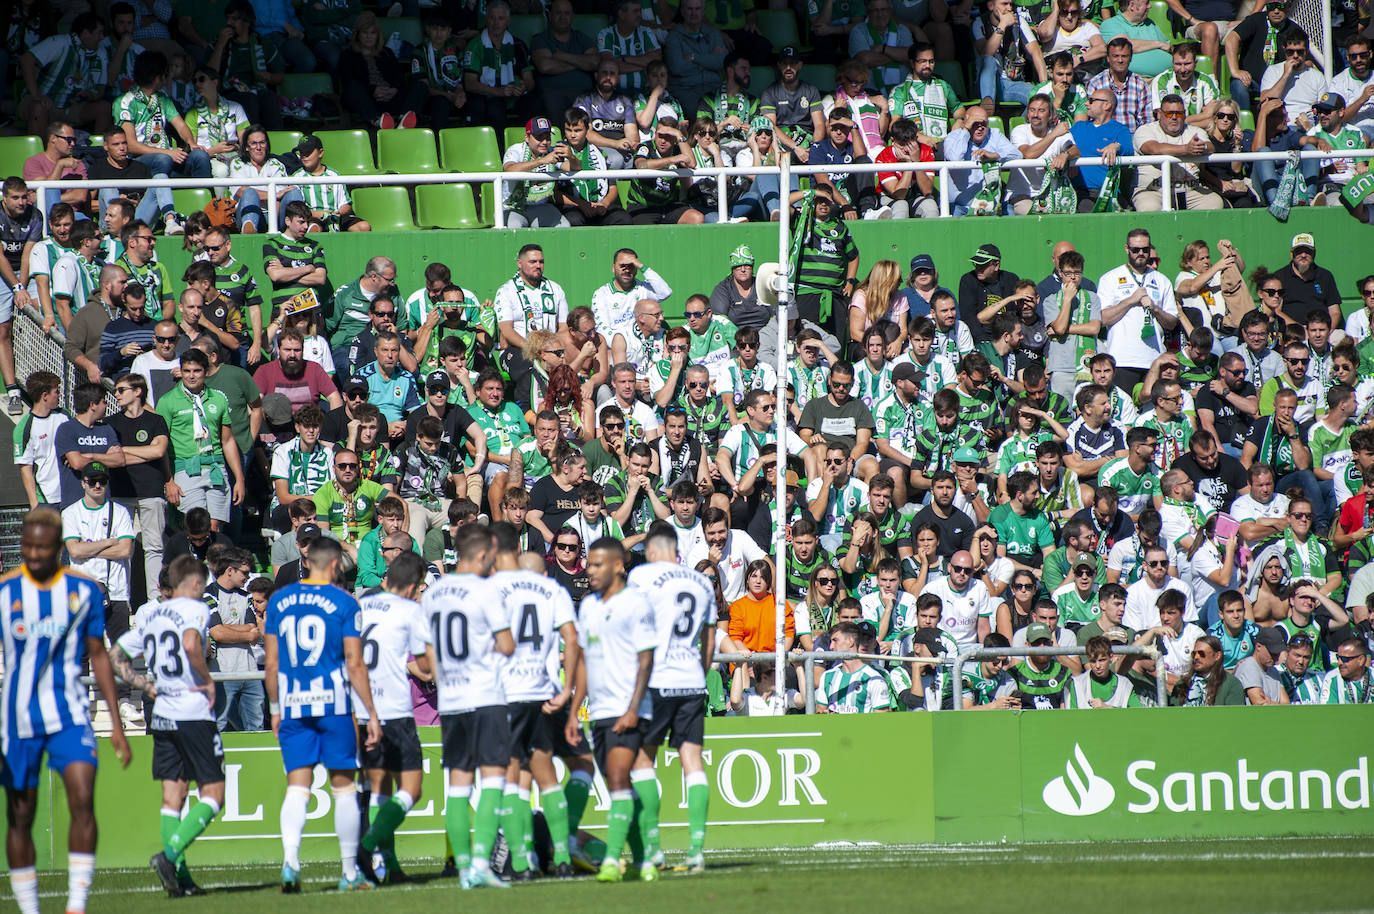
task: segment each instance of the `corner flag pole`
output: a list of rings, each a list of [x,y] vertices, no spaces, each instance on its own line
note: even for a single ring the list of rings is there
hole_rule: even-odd
[[[776,404],[775,408],[776,440],[775,489],[777,519],[773,536],[775,611],[775,693],[785,695],[785,615],[787,611],[786,594],[786,479],[786,375],[788,335],[788,314],[793,292],[790,255],[790,154],[784,153],[780,158],[780,192],[782,199],[780,207],[777,288]],[[807,692],[806,684],[800,684],[803,695]]]

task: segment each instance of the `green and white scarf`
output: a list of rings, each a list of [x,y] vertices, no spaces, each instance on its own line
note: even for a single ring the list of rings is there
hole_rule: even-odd
[[[1326,577],[1325,562],[1325,549],[1317,536],[1309,535],[1305,543],[1300,546],[1291,530],[1285,530],[1283,535],[1289,560],[1290,572],[1294,578],[1304,578],[1309,580],[1324,581]]]

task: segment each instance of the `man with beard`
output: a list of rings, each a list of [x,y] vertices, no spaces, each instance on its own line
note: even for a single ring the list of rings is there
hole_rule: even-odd
[[[587,141],[601,150],[610,169],[630,168],[631,158],[640,141],[632,98],[620,92],[620,62],[612,58],[603,56],[594,75],[595,90],[576,99],[572,106],[586,112],[591,120]]]
[[[1230,456],[1239,456],[1251,423],[1258,409],[1258,396],[1255,386],[1247,379],[1244,359],[1237,352],[1227,352],[1218,361],[1218,377],[1210,381],[1197,395],[1195,400],[1199,430],[1197,434],[1205,432],[1211,435]]]
[[[1200,430],[1191,437],[1188,451],[1172,464],[1173,469],[1182,470],[1195,484],[1197,493],[1217,512],[1229,511],[1237,496],[1249,493],[1249,479],[1244,468],[1236,458],[1221,452],[1210,432]]]
[[[278,338],[278,359],[264,364],[254,373],[254,381],[264,396],[273,393],[282,393],[291,403],[293,413],[303,406],[324,399],[330,409],[337,409],[344,404],[335,385],[320,365],[303,357],[304,339],[298,330],[286,329]]]
[[[379,334],[397,333],[398,304],[390,290],[382,290],[372,301],[368,312],[369,322],[352,340],[347,349],[347,361],[338,368],[349,376],[358,375],[363,367],[376,360],[376,351]],[[417,360],[406,344],[406,338],[402,334],[398,365],[414,375],[420,370]]]

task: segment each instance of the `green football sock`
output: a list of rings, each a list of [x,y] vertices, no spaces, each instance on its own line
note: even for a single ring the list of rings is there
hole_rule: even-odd
[[[450,787],[448,792],[445,816],[445,828],[448,845],[449,855],[453,857],[457,866],[463,870],[471,865],[471,809],[470,805],[471,787]]]
[[[687,789],[689,832],[689,855],[701,854],[704,847],[710,792],[705,773],[687,775]]]
[[[405,818],[407,811],[394,797],[390,797],[383,806],[370,808],[371,827],[361,840],[361,846],[369,852],[389,847],[395,830]]]
[[[498,808],[502,805],[504,778],[491,778],[492,783],[483,785],[480,790],[477,809],[474,819],[474,829],[472,841],[472,860],[477,861],[489,861],[490,853],[495,840],[499,824]]]
[[[640,807],[637,811],[639,829],[644,845],[645,859],[651,860],[659,853],[660,843],[659,823],[660,807],[659,785],[651,770],[647,770],[647,776],[632,780]]]
[[[553,863],[571,863],[567,844],[568,836],[568,803],[564,789],[560,786],[541,792],[541,804],[550,832],[553,849]]]
[[[524,852],[526,835],[525,817],[529,810],[529,801],[522,802],[519,796],[513,792],[504,794],[501,821],[501,825],[510,853],[511,866],[514,872],[520,873],[528,870],[528,859]]]
[[[160,821],[161,841],[165,854],[165,849],[181,823],[180,813],[163,808],[161,812]],[[184,854],[176,861],[178,881],[183,884],[189,884],[191,880]]]
[[[182,820],[175,831],[164,845],[164,852],[170,862],[177,863],[190,845],[208,826],[217,814],[219,810],[218,804],[202,800],[193,807]]]
[[[570,835],[576,834],[588,801],[591,785],[591,780],[577,776],[583,772],[574,772],[564,789],[567,803],[568,829]]]
[[[627,834],[627,843],[629,847],[633,863],[637,866],[643,864],[645,845],[640,825],[640,821],[643,813],[643,803],[639,796],[635,795],[632,801],[631,818],[631,825]]]
[[[631,790],[612,791],[610,808],[607,816],[606,849],[604,860],[609,861],[618,860],[630,830],[634,809],[634,794]]]
[[[524,849],[527,860],[533,857],[534,849],[534,834],[533,811],[530,797],[524,795],[523,800],[522,814],[524,823]]]

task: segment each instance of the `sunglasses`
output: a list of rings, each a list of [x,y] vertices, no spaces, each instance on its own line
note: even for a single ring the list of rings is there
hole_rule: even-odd
[[[108,483],[108,479],[86,479],[82,482],[92,487],[105,487]]]
[[[707,313],[705,310],[696,310],[692,311],[684,311],[684,317],[687,319],[694,319],[702,317]]]
[[[1310,520],[1313,516],[1311,512],[1295,512],[1290,515],[1293,519],[1299,519]]]
[[[751,343],[737,343],[736,348],[742,351],[745,350],[757,350],[759,345]],[[1365,294],[1374,294],[1374,290],[1372,290]]]
[[[829,465],[833,465],[837,466],[842,465],[846,462],[846,458],[841,458],[837,459],[833,458],[827,458],[825,462]]]
[[[958,572],[966,574],[971,574],[972,570],[973,570],[971,566],[951,565],[949,567],[951,572]]]
[[[350,469],[355,470],[359,469],[360,465],[358,462],[347,462],[343,463],[335,463],[335,470],[343,470]]]
[[[1143,563],[1148,567],[1154,568],[1159,567],[1167,567],[1168,563],[1167,560],[1154,560]]]
[[[667,346],[667,351],[672,352],[684,352],[688,351],[689,346],[681,345]]]
[[[819,586],[838,586],[838,578],[817,578],[815,583]]]
[[[360,391],[356,389],[346,392],[347,399],[366,399],[367,393],[366,391]]]
[[[376,311],[372,312],[373,316],[378,317],[394,319],[397,312],[394,310],[389,310],[385,311]]]
[[[564,348],[551,348],[543,350],[545,352],[560,357],[564,356],[566,349]]]
[[[771,412],[776,410],[776,403],[771,403],[769,404],[760,404],[757,408],[763,411],[767,412]]]
[[[1238,115],[1228,112],[1218,112],[1215,116],[1216,119],[1236,120]]]
[[[1306,364],[1309,362],[1309,358],[1297,358],[1285,357],[1284,361],[1289,364]]]
[[[1128,246],[1128,252],[1135,254],[1148,254],[1150,250],[1150,246],[1137,247],[1139,246]]]
[[[709,389],[709,382],[689,382],[686,386],[690,389]]]
[[[177,336],[155,336],[155,341],[159,343],[175,343],[178,338]]]
[[[1030,590],[1034,589],[1034,585],[1031,583],[1026,583],[1015,583],[1011,585],[1011,588],[1015,590]]]
[[[853,125],[843,124],[830,124],[830,130],[846,134],[851,133],[853,129]]]
[[[611,422],[602,423],[602,428],[607,431],[618,430],[622,430],[626,427],[624,422],[617,423]]]
[[[579,544],[575,543],[557,543],[554,549],[561,551],[575,551],[579,549]]]

